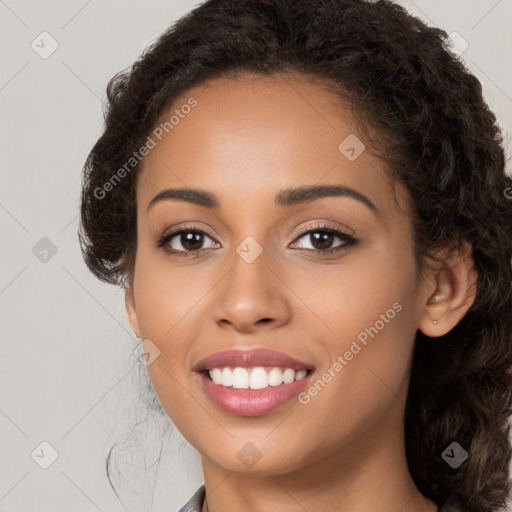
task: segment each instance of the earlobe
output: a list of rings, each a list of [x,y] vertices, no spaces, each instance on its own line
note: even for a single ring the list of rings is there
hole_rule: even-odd
[[[135,303],[134,295],[132,289],[128,287],[125,290],[125,306],[129,322],[137,338],[141,338],[140,332]]]
[[[478,274],[474,267],[474,261],[472,257],[472,246],[465,241],[460,249],[445,260],[442,267],[432,271],[431,282],[434,281],[434,289],[430,289],[419,324],[419,330],[427,336],[432,337],[442,336],[451,330],[464,316],[474,302],[476,295]]]

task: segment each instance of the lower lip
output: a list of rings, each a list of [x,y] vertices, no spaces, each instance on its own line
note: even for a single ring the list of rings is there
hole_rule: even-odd
[[[307,385],[313,372],[303,378],[288,384],[282,384],[278,386],[271,386],[260,390],[231,388],[216,384],[203,373],[199,373],[202,387],[210,399],[222,410],[228,413],[241,416],[256,416],[269,413],[279,408],[299,394]]]

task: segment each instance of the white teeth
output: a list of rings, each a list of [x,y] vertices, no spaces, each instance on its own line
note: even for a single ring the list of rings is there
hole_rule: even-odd
[[[299,380],[303,378],[307,375],[307,370],[300,370],[296,372],[295,376],[295,380]]]
[[[251,373],[249,381],[248,386],[243,386],[244,388],[248,387],[252,389],[263,389],[269,386],[269,378],[267,372],[261,367],[255,367]],[[249,374],[245,369],[244,372],[245,374]]]
[[[283,378],[282,371],[278,368],[274,368],[269,372],[268,377],[268,384],[271,386],[276,386],[282,384]]]
[[[219,384],[224,385],[222,386],[230,387],[232,384],[232,373],[230,369],[225,367],[222,371],[221,378]]]
[[[286,384],[293,382],[295,379],[295,373],[296,373],[293,369],[289,369],[289,368],[285,370],[283,374],[283,382]]]
[[[283,383],[287,384],[305,377],[308,370],[302,370],[296,371],[290,368],[282,369],[275,366],[269,373],[262,367],[253,367],[249,374],[249,369],[241,367],[237,367],[232,370],[228,367],[222,368],[214,368],[209,370],[209,374],[214,383],[228,387],[232,387],[236,389],[264,389],[270,386],[277,386]]]
[[[222,382],[222,371],[218,368],[214,368],[211,370],[209,370],[209,374],[211,379],[212,379],[215,384],[221,384]]]
[[[247,389],[249,386],[249,375],[246,369],[238,367],[233,370],[232,375],[232,384],[233,388],[242,389]]]

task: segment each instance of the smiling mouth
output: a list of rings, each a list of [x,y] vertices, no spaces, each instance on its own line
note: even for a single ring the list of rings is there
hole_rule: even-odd
[[[195,372],[196,376],[199,377],[198,384],[205,394],[217,408],[226,413],[238,416],[245,416],[249,417],[265,415],[277,410],[294,399],[306,387],[313,377],[314,368],[303,369],[296,371],[287,367],[283,373],[279,367],[272,366],[254,367],[234,367],[228,366],[222,368],[232,370],[232,376],[229,371],[220,373],[218,367],[212,368],[212,379],[208,368]],[[248,372],[239,370],[252,370],[248,378]],[[267,378],[262,370],[269,372]],[[257,371],[254,375],[252,371]]]

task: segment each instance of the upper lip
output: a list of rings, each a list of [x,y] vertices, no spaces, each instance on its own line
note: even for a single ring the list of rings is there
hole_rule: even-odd
[[[244,368],[259,366],[276,366],[294,369],[296,371],[314,369],[313,365],[299,360],[283,353],[267,349],[253,349],[247,350],[235,349],[231,349],[216,353],[201,360],[193,366],[193,371],[202,371],[208,369],[223,367],[246,367]]]

